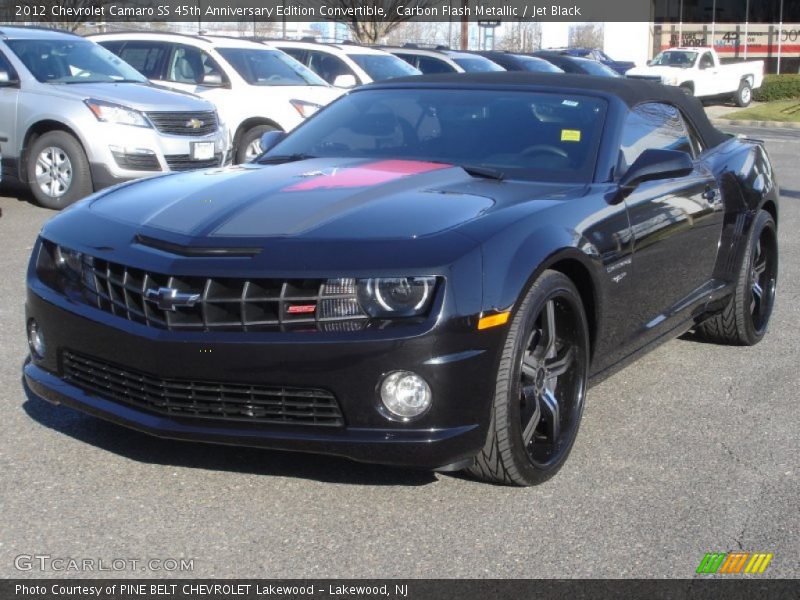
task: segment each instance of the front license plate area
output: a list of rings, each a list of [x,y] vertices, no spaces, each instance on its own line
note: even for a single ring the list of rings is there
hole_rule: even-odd
[[[214,158],[214,142],[194,142],[191,146],[191,156],[192,160],[208,160]]]

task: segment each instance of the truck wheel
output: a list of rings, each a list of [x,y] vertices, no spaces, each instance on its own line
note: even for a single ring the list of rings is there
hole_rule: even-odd
[[[38,204],[46,208],[59,210],[92,193],[93,188],[88,159],[79,141],[69,133],[62,131],[51,131],[37,138],[29,150],[26,168],[27,179],[32,193]]]
[[[752,88],[747,80],[742,80],[739,85],[739,87],[734,97],[734,101],[738,107],[747,107],[750,103],[752,99]]]
[[[238,164],[249,162],[261,154],[260,138],[265,133],[271,131],[276,131],[275,127],[268,125],[258,125],[247,130],[242,134],[236,149],[235,158],[235,163]]]

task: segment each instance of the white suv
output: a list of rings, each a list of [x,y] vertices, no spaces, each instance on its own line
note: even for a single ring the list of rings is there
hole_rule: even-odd
[[[343,94],[286,54],[271,46],[245,40],[215,36],[198,36],[177,34],[128,32],[90,36],[93,40],[116,54],[151,80],[165,86],[193,93],[214,103],[222,119],[233,136],[234,163],[245,162],[260,154],[260,138],[265,132],[273,130],[289,131],[320,108]]]
[[[312,42],[276,40],[268,43],[294,57],[329,83],[337,87],[344,88],[403,76],[420,75],[420,71],[401,59],[384,51],[354,44],[332,44]]]

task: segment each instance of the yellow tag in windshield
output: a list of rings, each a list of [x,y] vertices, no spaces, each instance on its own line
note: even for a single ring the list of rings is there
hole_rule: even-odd
[[[561,132],[561,142],[581,142],[581,131],[577,130],[563,129]]]

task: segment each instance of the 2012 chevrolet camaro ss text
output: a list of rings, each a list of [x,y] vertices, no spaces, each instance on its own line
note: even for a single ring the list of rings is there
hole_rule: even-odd
[[[157,436],[340,455],[357,460],[441,470],[467,469],[484,480],[524,486],[544,481],[561,468],[576,439],[588,388],[658,344],[687,332],[721,343],[752,345],[764,337],[774,300],[777,274],[778,188],[762,143],[725,135],[711,126],[697,100],[658,84],[570,75],[506,72],[407,78],[355,89],[288,134],[269,133],[261,140],[264,153],[252,163],[198,172],[171,174],[126,184],[95,194],[53,218],[42,230],[30,260],[26,309],[30,358],[24,368],[26,387],[35,395]]]

